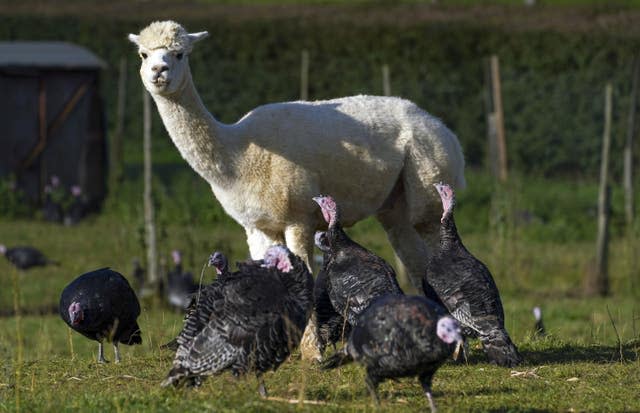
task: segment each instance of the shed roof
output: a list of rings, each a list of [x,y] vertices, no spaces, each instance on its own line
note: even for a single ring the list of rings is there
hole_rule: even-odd
[[[66,69],[103,69],[107,67],[104,61],[85,48],[71,43],[55,41],[13,41],[11,42],[0,42],[0,67],[28,67]]]

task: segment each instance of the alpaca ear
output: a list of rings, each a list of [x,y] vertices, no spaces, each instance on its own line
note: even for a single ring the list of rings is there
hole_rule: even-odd
[[[130,35],[129,33],[128,38],[130,41],[138,46],[139,46],[139,41],[138,43],[139,35],[131,34]]]
[[[204,32],[190,33],[189,32],[188,37],[189,39],[191,44],[192,44],[207,37],[208,37],[209,33],[206,31],[202,31]]]

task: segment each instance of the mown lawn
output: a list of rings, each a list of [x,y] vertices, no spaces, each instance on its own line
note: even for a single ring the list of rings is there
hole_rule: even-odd
[[[162,389],[159,384],[170,368],[172,355],[158,346],[172,338],[181,326],[181,315],[146,301],[139,321],[143,332],[143,345],[134,347],[122,346],[123,363],[102,365],[95,362],[98,345],[69,330],[58,316],[33,314],[56,306],[61,289],[78,274],[108,265],[130,277],[131,259],[142,256],[138,224],[106,214],[70,228],[34,221],[0,222],[1,241],[9,245],[28,244],[38,246],[61,265],[20,273],[0,259],[0,345],[0,411],[285,411],[301,409],[315,411],[374,411],[359,365],[326,372],[295,357],[264,378],[272,400],[259,399],[256,378],[235,379],[228,374],[210,379],[199,389]],[[612,244],[611,271],[612,296],[605,298],[581,298],[579,285],[594,252],[592,242],[541,242],[496,238],[495,232],[472,234],[463,238],[470,249],[490,266],[501,290],[509,331],[528,362],[514,370],[489,366],[474,342],[468,364],[447,363],[434,377],[435,400],[441,412],[480,411],[640,411],[639,309],[627,263],[632,253],[621,239]],[[209,253],[218,248],[230,254],[232,261],[246,257],[243,232],[232,224],[188,228],[166,225],[159,250],[166,258],[173,247],[185,250],[187,268],[198,276]],[[381,385],[382,411],[424,411],[429,408],[416,380],[406,379]],[[394,262],[383,233],[376,224],[368,220],[350,231],[355,238]],[[533,337],[531,308],[536,305],[542,306],[549,335],[541,340]],[[11,315],[17,298],[22,316]],[[112,347],[106,346],[106,359],[113,359]],[[306,400],[302,407],[288,400]]]

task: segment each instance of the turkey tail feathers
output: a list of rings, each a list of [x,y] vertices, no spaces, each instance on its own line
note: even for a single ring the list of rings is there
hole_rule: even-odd
[[[499,333],[488,337],[481,337],[484,350],[491,362],[503,367],[513,367],[518,365],[523,362],[523,358],[519,353],[517,348],[506,332],[497,332]]]

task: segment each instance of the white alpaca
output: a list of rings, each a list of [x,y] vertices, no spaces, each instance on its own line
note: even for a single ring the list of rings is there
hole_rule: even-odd
[[[142,61],[140,72],[143,83],[154,99],[169,135],[185,160],[209,183],[215,196],[228,214],[245,228],[251,256],[258,259],[271,244],[285,242],[290,249],[309,263],[313,248],[313,236],[316,229],[325,229],[326,224],[311,198],[320,194],[330,194],[342,208],[344,226],[348,226],[370,215],[375,215],[385,230],[392,245],[416,287],[420,288],[429,245],[438,239],[441,209],[440,199],[432,184],[442,181],[458,188],[464,187],[464,161],[458,139],[445,125],[409,101],[392,97],[356,96],[324,101],[309,102],[301,101],[271,104],[258,107],[233,124],[221,124],[205,108],[193,84],[188,61],[193,44],[207,36],[208,32],[190,33],[173,21],[153,22],[138,35],[130,34],[129,39],[138,46]]]

